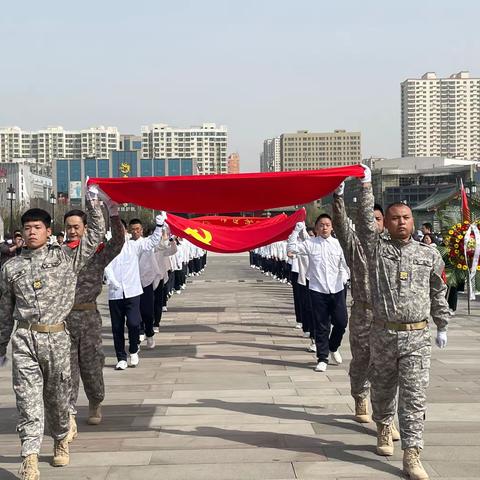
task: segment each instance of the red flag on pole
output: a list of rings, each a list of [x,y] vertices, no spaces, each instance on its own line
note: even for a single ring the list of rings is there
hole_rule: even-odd
[[[468,200],[463,183],[463,180],[461,178],[461,188],[462,208],[462,215],[464,223],[466,221],[470,222],[471,218],[470,209],[468,204]]]

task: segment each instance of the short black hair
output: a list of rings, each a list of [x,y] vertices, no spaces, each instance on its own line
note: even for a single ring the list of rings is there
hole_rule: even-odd
[[[55,237],[59,237],[60,236],[65,237],[65,233],[63,231],[59,231],[55,233]]]
[[[64,216],[64,223],[66,222],[67,218],[74,216],[77,216],[81,218],[84,225],[87,225],[87,214],[83,211],[79,209],[75,209],[68,211]]]
[[[425,223],[423,223],[422,226],[423,226],[431,231],[433,231],[433,225],[431,223],[427,222]]]
[[[42,221],[47,229],[51,227],[51,218],[50,214],[46,211],[42,209],[36,208],[27,210],[22,216],[21,221],[23,227],[27,222]]]
[[[436,240],[433,234],[429,233],[426,233],[422,238],[422,243],[426,243],[424,242],[425,238],[429,237],[432,243],[436,243]]]
[[[129,226],[132,225],[136,224],[140,224],[142,227],[143,225],[140,219],[136,218],[134,218],[129,221]]]
[[[307,233],[314,232],[314,228],[312,227],[307,227],[306,229]]]
[[[411,207],[407,204],[403,202],[394,202],[390,204],[389,204],[385,212],[385,216],[388,215],[390,209],[394,207],[406,207],[410,209],[411,211]]]
[[[380,211],[380,214],[381,212],[382,216],[384,216],[384,212],[382,206],[380,204],[376,203],[375,202],[373,210],[376,211]]]
[[[127,225],[124,219],[120,219],[121,222],[125,229],[127,229]]]
[[[329,219],[332,223],[332,219],[331,216],[325,213],[321,214],[320,214],[315,221],[315,227],[319,221],[323,219]]]

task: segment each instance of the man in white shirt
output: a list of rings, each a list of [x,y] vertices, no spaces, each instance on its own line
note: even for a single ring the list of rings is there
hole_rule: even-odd
[[[304,222],[298,223],[288,240],[288,252],[302,256],[308,256],[309,262],[307,275],[309,279],[309,291],[312,305],[316,348],[318,363],[315,370],[322,372],[326,371],[329,359],[329,352],[333,362],[337,364],[342,363],[342,358],[338,350],[342,340],[348,321],[346,304],[344,292],[344,286],[350,274],[339,241],[331,236],[333,230],[331,216],[322,213],[315,222],[315,232],[317,236],[301,243],[297,241],[299,234],[305,227]],[[331,325],[334,326],[330,333]]]
[[[111,318],[113,339],[118,362],[116,366],[116,370],[125,370],[127,366],[127,355],[125,351],[125,340],[124,336],[125,320],[128,328],[130,363],[130,367],[136,367],[139,362],[139,341],[141,317],[140,310],[140,297],[143,292],[139,264],[139,259],[142,253],[154,249],[160,242],[162,238],[162,228],[166,218],[166,213],[162,212],[156,219],[156,228],[151,236],[141,241],[130,240],[126,241],[120,253],[105,269],[105,273],[109,287],[109,306]],[[126,231],[126,224],[122,222]]]

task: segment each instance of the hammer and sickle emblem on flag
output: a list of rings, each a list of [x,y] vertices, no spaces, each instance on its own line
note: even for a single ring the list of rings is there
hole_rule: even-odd
[[[202,235],[198,230],[198,229],[193,229],[189,227],[183,231],[185,232],[185,233],[191,236],[197,240],[205,244],[210,245],[210,243],[212,239],[212,234],[208,231],[202,228],[200,228],[200,229],[203,233],[203,237]]]

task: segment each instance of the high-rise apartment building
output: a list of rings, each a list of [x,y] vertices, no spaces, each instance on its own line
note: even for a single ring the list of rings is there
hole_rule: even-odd
[[[359,132],[350,132],[343,130],[335,130],[331,133],[316,133],[305,130],[301,130],[296,133],[285,133],[280,136],[280,145],[281,171],[306,170],[348,165],[359,163],[361,162],[361,136]]]
[[[436,74],[432,72],[425,73],[420,79],[408,79],[401,83],[402,147],[402,157],[428,157],[443,156],[451,158],[474,160],[480,159],[480,78],[470,78],[469,72],[463,71],[446,78],[437,78]]]
[[[263,151],[260,155],[260,172],[276,172],[281,171],[281,160],[280,141],[280,137],[273,138],[264,140]]]
[[[156,124],[142,127],[142,158],[160,159],[179,158],[192,158],[196,164],[196,168],[199,174],[227,174],[227,129],[224,125],[218,127],[213,123],[205,123],[201,126],[188,128],[176,128],[163,124]]]
[[[234,152],[234,153],[230,154],[227,159],[227,173],[230,174],[236,174],[240,173],[240,156],[238,153]]]
[[[11,162],[21,158],[33,158],[38,164],[51,164],[54,160],[62,158],[68,159],[94,157],[99,158],[108,158],[110,152],[119,149],[120,135],[116,127],[97,127],[76,131],[67,131],[59,126],[33,132],[24,131],[18,127],[9,127],[0,129],[0,162]]]

